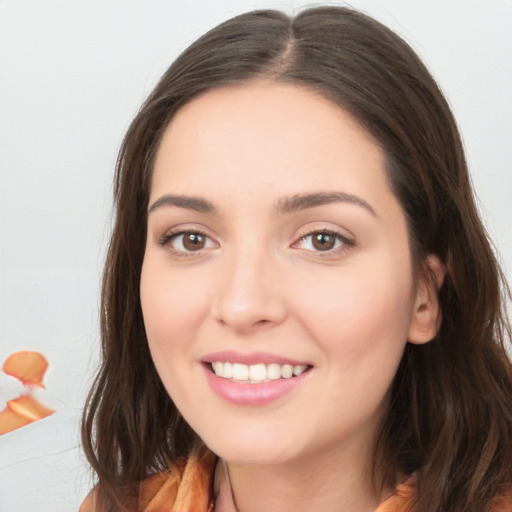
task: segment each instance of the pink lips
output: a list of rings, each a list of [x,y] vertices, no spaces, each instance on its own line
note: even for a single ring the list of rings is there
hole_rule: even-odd
[[[300,365],[309,365],[310,363],[302,361],[290,359],[288,358],[273,354],[264,352],[256,352],[245,354],[233,351],[221,351],[209,354],[202,358],[202,361],[206,363],[211,363],[215,361],[246,364],[248,365],[259,364],[267,364],[276,363],[282,365],[289,364],[293,366]]]
[[[209,363],[216,361],[245,364],[247,365],[276,363],[282,365],[289,364],[293,366],[309,364],[303,361],[294,360],[266,353],[243,354],[230,351],[223,351],[209,354],[202,359],[207,382],[212,390],[221,398],[236,405],[255,406],[261,406],[272,402],[282,397],[302,384],[311,372],[307,371],[298,376],[285,379],[279,379],[268,382],[254,383],[245,383],[235,382],[218,376],[212,371]]]

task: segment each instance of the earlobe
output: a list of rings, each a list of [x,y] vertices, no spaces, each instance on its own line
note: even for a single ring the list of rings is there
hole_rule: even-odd
[[[446,272],[446,268],[439,258],[435,255],[428,255],[418,278],[413,314],[409,332],[408,341],[414,344],[425,344],[432,340],[436,335],[441,325],[442,315],[439,302],[439,291],[442,285]]]

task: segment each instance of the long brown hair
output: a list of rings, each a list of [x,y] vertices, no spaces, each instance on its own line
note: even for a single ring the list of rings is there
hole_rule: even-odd
[[[153,163],[163,132],[179,108],[207,90],[262,79],[311,87],[353,115],[384,149],[390,185],[402,205],[408,221],[412,253],[418,266],[428,254],[436,254],[446,266],[446,277],[439,294],[443,320],[437,338],[423,346],[408,344],[392,387],[390,408],[379,438],[375,465],[385,482],[394,482],[397,474],[417,472],[417,512],[482,512],[490,509],[493,499],[512,485],[512,369],[504,346],[510,342],[510,326],[503,308],[510,295],[477,212],[459,133],[451,112],[439,88],[417,56],[401,38],[371,18],[347,8],[328,7],[308,9],[292,18],[275,11],[260,11],[241,15],[220,25],[191,45],[168,69],[131,124],[120,151],[115,182],[116,217],[104,273],[102,299],[102,363],[84,413],[82,429],[84,450],[98,477],[100,493],[113,509],[120,509],[139,480],[188,454],[196,437],[183,420],[160,381],[148,351],[139,298],[139,282],[145,246],[148,201]]]

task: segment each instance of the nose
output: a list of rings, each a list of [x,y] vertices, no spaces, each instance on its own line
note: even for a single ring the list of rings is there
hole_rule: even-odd
[[[287,312],[285,294],[278,263],[262,251],[252,251],[246,248],[226,259],[219,279],[215,297],[213,303],[212,312],[216,320],[223,325],[239,334],[248,334],[261,329],[280,324],[286,318]]]

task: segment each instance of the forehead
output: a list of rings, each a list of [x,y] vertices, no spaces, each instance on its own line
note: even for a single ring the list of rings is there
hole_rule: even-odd
[[[388,186],[384,168],[384,154],[372,138],[351,115],[315,91],[294,85],[259,82],[241,86],[226,87],[210,91],[190,102],[179,110],[165,132],[156,157],[151,195],[168,192],[169,186],[188,192],[190,188],[211,191],[214,183],[224,180],[241,188],[287,194],[300,192],[304,189],[343,187],[354,193],[361,193],[366,181],[373,181],[376,188]]]

